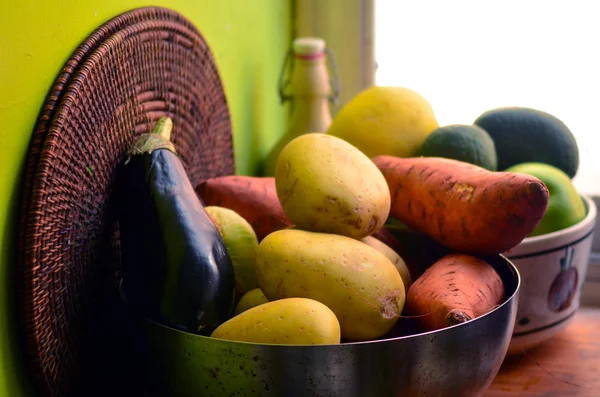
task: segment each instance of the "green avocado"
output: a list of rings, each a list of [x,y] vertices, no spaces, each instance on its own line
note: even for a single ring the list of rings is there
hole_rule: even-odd
[[[539,110],[523,107],[505,107],[486,111],[475,120],[474,124],[486,130],[495,143],[498,160],[498,170],[501,171],[515,164],[530,162],[546,163],[558,168],[567,174],[571,179],[576,175],[579,165],[579,152],[576,140],[572,133],[564,123],[553,115]]]
[[[427,137],[422,146],[421,151],[421,155],[425,157],[440,157],[452,159],[474,164],[487,169],[491,171],[495,171],[497,167],[497,157],[494,142],[486,131],[477,126],[471,125],[454,124],[441,127],[435,130]]]
[[[508,168],[506,171],[527,174],[535,177],[541,180],[547,187],[550,195],[548,208],[544,216],[538,225],[529,236],[537,236],[561,230],[577,224],[585,218],[586,214],[585,204],[567,174],[555,167],[544,163],[522,163]]]

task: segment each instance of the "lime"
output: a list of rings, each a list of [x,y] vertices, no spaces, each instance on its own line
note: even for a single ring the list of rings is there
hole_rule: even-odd
[[[531,175],[541,180],[547,187],[550,195],[548,208],[543,218],[539,224],[529,236],[534,236],[541,235],[564,229],[576,224],[584,219],[586,215],[586,211],[584,203],[568,175],[561,170],[553,166],[542,163],[520,163],[505,170],[508,172],[516,172]]]
[[[422,146],[421,155],[427,157],[442,157],[457,160],[474,164],[492,171],[495,171],[497,167],[496,149],[493,141],[486,131],[477,126],[469,125],[456,124],[440,127],[429,135]]]

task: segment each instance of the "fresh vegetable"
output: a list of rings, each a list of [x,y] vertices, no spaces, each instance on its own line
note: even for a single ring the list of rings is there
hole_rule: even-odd
[[[269,302],[265,296],[260,288],[255,288],[242,296],[238,303],[234,312],[234,315],[238,315],[243,312],[253,307],[255,307],[265,303]]]
[[[394,265],[398,271],[402,279],[406,291],[412,283],[412,279],[409,271],[404,260],[400,256],[400,255],[387,245],[378,239],[372,236],[368,236],[360,240],[364,243],[374,248],[387,257]]]
[[[483,260],[473,256],[461,254],[448,254],[437,261],[422,274],[412,285],[408,290],[406,301],[407,314],[418,316],[417,320],[423,329],[428,331],[439,329],[468,321],[485,314],[504,301],[504,287],[501,279],[493,267]]]
[[[121,207],[119,217],[123,271],[123,285],[129,301],[145,315],[161,323],[189,332],[208,335],[220,324],[230,318],[234,302],[234,270],[221,236],[196,195],[173,145],[170,140],[172,121],[168,118],[161,118],[151,133],[141,135],[130,149],[127,160],[123,166],[119,190]]]
[[[253,228],[259,241],[272,232],[278,230],[285,229],[293,224],[283,210],[277,196],[274,177],[228,176],[223,176],[205,180],[196,188],[196,192],[207,206],[220,206],[234,211],[248,221]]]
[[[391,215],[415,230],[425,233],[446,246],[458,252],[478,254],[496,254],[504,252],[520,243],[538,224],[544,215],[548,205],[549,197],[548,190],[542,181],[532,176],[516,173],[494,172],[460,161],[441,158],[400,158],[388,156],[382,156],[372,159],[384,175],[390,188],[392,198]]]
[[[357,240],[343,236],[290,229],[275,232],[266,237],[259,245],[256,268],[258,284],[266,297],[271,301],[291,297],[302,297],[316,300],[328,306],[336,314],[341,326],[342,337],[347,340],[368,340],[376,338],[388,332],[396,322],[404,307],[405,289],[398,271],[385,256],[375,249]]]
[[[302,298],[289,298],[266,303],[249,309],[225,322],[214,331],[211,336],[220,339],[268,344],[305,345],[340,344],[340,325],[334,313],[325,305],[315,300]]]
[[[310,133],[298,137],[287,144],[280,154],[276,165],[275,178],[277,195],[286,214],[299,229],[318,232],[337,234],[359,239],[372,234],[382,227],[389,214],[390,204],[389,189],[383,176],[370,159],[353,146],[341,139],[321,133]]]
[[[258,241],[255,232],[249,223],[242,217],[234,211],[226,208],[215,206],[206,206],[206,211],[217,227],[222,237],[233,266],[235,274],[236,286],[236,292],[239,298],[247,292],[257,287],[255,269],[256,255],[258,247]]]

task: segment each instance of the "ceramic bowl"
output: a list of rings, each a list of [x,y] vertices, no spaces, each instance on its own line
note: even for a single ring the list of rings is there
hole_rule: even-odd
[[[522,283],[515,327],[509,348],[508,354],[515,354],[539,344],[556,334],[569,324],[579,307],[581,292],[588,266],[592,244],[597,212],[594,202],[588,197],[582,195],[588,215],[580,222],[568,228],[548,234],[526,238],[517,246],[505,254],[516,266],[522,278]]]

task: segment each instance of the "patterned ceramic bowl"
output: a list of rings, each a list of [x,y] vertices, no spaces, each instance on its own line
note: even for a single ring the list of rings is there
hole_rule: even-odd
[[[582,196],[586,206],[587,215],[581,222],[566,229],[539,236],[527,238],[505,255],[511,260],[518,269],[522,278],[522,282],[516,322],[508,354],[515,354],[544,341],[566,327],[579,307],[581,291],[586,274],[590,255],[597,213],[595,203],[588,197]]]

